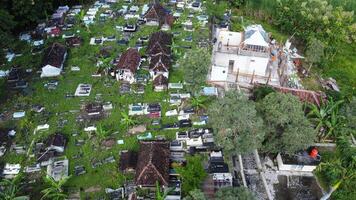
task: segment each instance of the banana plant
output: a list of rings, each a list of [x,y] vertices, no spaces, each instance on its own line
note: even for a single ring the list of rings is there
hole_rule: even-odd
[[[355,150],[349,143],[347,138],[343,136],[337,138],[336,145],[337,143],[337,148],[336,155],[337,157],[329,161],[320,163],[316,169],[316,173],[321,174],[324,178],[331,186],[328,192],[324,194],[321,198],[321,200],[326,200],[330,198],[333,193],[337,190],[344,184],[350,185],[356,176],[355,170],[350,170],[356,168]]]
[[[137,123],[136,122],[136,121],[130,117],[127,113],[123,112],[121,112],[121,116],[122,118],[121,120],[125,126],[128,132],[129,127]]]
[[[20,180],[21,182],[22,174],[20,174],[15,177],[15,178],[11,180],[7,179],[2,179],[0,183],[0,187],[2,187],[3,188],[1,192],[0,193],[0,199],[7,200],[23,200],[27,198],[26,196],[17,196],[17,193],[18,195],[20,189],[19,184]]]
[[[194,109],[195,107],[195,109],[198,114],[200,110],[205,109],[206,109],[206,107],[207,99],[205,97],[201,96],[196,96],[198,97],[193,97],[191,100],[191,104]]]
[[[339,114],[339,110],[340,106],[344,103],[344,100],[342,100],[334,101],[331,97],[329,100],[323,103],[323,101],[320,106],[319,108],[316,104],[312,104],[309,106],[311,110],[310,111],[307,115],[311,120],[315,123],[319,138],[322,140],[329,138],[332,136],[336,137],[335,132],[335,130],[340,126],[342,122],[342,118]]]
[[[58,200],[63,200],[67,198],[67,195],[64,193],[63,186],[70,178],[70,176],[57,181],[56,181],[51,177],[47,177],[44,179],[45,183],[49,186],[47,188],[41,191],[41,193],[43,193],[41,200],[45,199]]]

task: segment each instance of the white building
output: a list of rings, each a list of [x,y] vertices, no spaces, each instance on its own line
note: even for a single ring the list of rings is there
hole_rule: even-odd
[[[261,25],[251,25],[246,28],[244,32],[232,32],[225,29],[217,29],[215,37],[217,38],[213,49],[212,66],[208,75],[208,81],[212,84],[227,88],[234,88],[237,86],[249,88],[252,84],[257,83],[276,85],[279,85],[279,77],[277,72],[278,66],[277,51],[275,46],[270,43],[268,33],[263,29]]]

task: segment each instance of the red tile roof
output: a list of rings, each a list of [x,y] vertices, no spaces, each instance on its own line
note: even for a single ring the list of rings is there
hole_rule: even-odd
[[[153,85],[156,87],[157,86],[167,86],[168,84],[168,79],[164,76],[161,74],[156,77],[155,78],[153,81]]]
[[[169,69],[171,65],[171,62],[170,57],[169,57],[165,55],[159,55],[157,56],[152,56],[150,62],[149,68],[151,71],[164,72],[168,72]]]
[[[170,47],[172,44],[172,35],[168,33],[161,31],[159,31],[152,34],[148,43],[147,49],[147,53],[150,55],[155,55],[161,53],[166,55],[170,55],[171,53],[171,51]]]
[[[156,182],[158,181],[160,185],[168,185],[169,177],[169,157],[170,153],[169,146],[169,141],[140,141],[140,148],[138,156],[138,164],[137,162],[135,181],[136,185],[140,185],[146,187],[155,187]]]
[[[166,11],[162,5],[158,3],[157,3],[152,6],[151,7],[144,16],[144,18],[149,19],[157,20],[159,22],[160,26],[165,23],[171,26],[172,25],[174,21],[174,17],[166,12]]]
[[[64,57],[67,51],[65,46],[61,44],[57,43],[53,43],[52,45],[45,50],[43,59],[42,66],[50,65],[54,67],[60,68],[64,62]]]
[[[140,59],[140,55],[137,49],[131,48],[121,55],[119,60],[116,66],[118,70],[119,69],[128,69],[133,73],[135,73],[140,63],[141,57]]]

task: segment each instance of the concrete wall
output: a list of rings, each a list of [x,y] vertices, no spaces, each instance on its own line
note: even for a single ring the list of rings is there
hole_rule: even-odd
[[[292,171],[307,172],[311,172],[318,166],[312,165],[308,165],[286,164],[283,163],[282,158],[280,154],[278,154],[276,160],[277,160],[278,168],[279,170],[284,171]]]

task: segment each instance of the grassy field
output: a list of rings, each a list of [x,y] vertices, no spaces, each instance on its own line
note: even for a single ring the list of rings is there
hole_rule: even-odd
[[[24,69],[32,68],[34,72],[26,78],[30,83],[30,93],[26,96],[19,95],[15,92],[9,92],[10,98],[1,106],[1,111],[14,111],[18,109],[27,111],[26,121],[32,129],[40,124],[48,123],[50,126],[49,130],[35,135],[30,132],[24,134],[20,127],[21,121],[8,121],[0,125],[4,127],[16,127],[19,133],[15,138],[16,144],[28,146],[31,140],[43,141],[50,135],[57,132],[64,133],[69,140],[64,154],[70,160],[70,173],[73,174],[75,165],[84,165],[87,173],[80,176],[72,176],[66,184],[68,190],[80,190],[82,197],[91,196],[97,197],[102,196],[105,188],[109,187],[113,188],[122,186],[125,181],[133,179],[133,175],[124,175],[118,171],[119,151],[125,149],[138,150],[138,142],[135,136],[128,136],[126,127],[121,123],[121,112],[128,112],[128,104],[141,102],[146,103],[160,102],[162,106],[162,114],[173,108],[167,101],[169,97],[169,92],[158,93],[153,91],[152,82],[146,85],[144,95],[134,94],[120,95],[119,90],[120,83],[106,76],[98,77],[91,77],[97,70],[95,57],[103,46],[112,46],[112,52],[110,58],[115,58],[129,46],[123,45],[119,45],[115,42],[107,42],[102,46],[89,46],[90,37],[95,37],[115,35],[119,40],[124,35],[115,30],[115,26],[126,24],[122,16],[116,19],[110,19],[103,23],[97,22],[88,28],[78,25],[71,29],[84,39],[82,46],[70,49],[65,65],[64,74],[57,78],[59,84],[56,90],[48,90],[43,85],[52,79],[40,79],[36,71],[40,70],[41,55],[32,56],[30,53],[31,47],[21,42],[23,56],[16,58],[7,68],[17,65]],[[107,118],[101,120],[82,123],[76,122],[77,113],[70,111],[79,111],[83,104],[94,101],[111,102],[114,107]],[[190,46],[196,48],[196,39],[209,36],[209,32],[185,32],[181,25],[176,24],[171,31],[182,33],[174,39],[174,43],[180,56],[187,50],[177,46]],[[112,148],[107,149],[98,144],[98,139],[84,132],[82,128],[92,124],[99,125],[109,132],[107,138],[124,141],[123,145],[116,144]],[[139,124],[146,124],[149,131],[155,136],[162,135],[169,139],[175,137],[175,131],[164,131],[150,125],[151,120],[145,117],[135,117]],[[92,91],[89,97],[64,98],[66,94],[73,94],[79,83],[87,83],[92,84]],[[9,153],[1,158],[0,162],[21,163],[23,166],[34,163],[35,159]],[[141,26],[139,30],[130,38],[129,47],[134,46],[138,38],[142,36],[148,36],[152,33],[159,30],[158,27]],[[172,68],[170,72],[169,82],[183,82],[183,72],[178,68]],[[92,161],[105,159],[110,156],[115,156],[116,163],[104,164],[94,170],[91,166]],[[30,112],[30,106],[37,104],[44,105],[46,114],[37,114]],[[45,46],[47,46],[53,42],[65,42],[60,38],[52,38],[47,40]],[[162,117],[162,123],[175,122],[176,118]],[[88,193],[83,192],[88,188],[97,188],[100,192]],[[82,146],[76,146],[74,141],[84,139],[86,143]],[[193,42],[181,41],[190,34],[193,38]],[[71,66],[79,66],[81,71],[75,72],[71,71]],[[185,21],[188,15],[186,10],[180,20]],[[74,159],[73,157],[81,152],[83,157]],[[63,126],[59,126],[59,121],[68,120]],[[175,59],[179,59],[178,55],[174,55]],[[38,197],[35,191],[33,196]],[[196,24],[196,18],[192,21]]]

